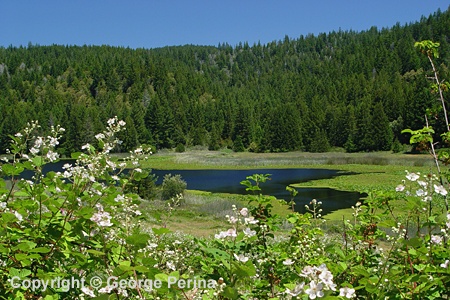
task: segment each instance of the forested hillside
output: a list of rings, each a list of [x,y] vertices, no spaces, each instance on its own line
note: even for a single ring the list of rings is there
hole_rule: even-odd
[[[9,136],[24,127],[27,121],[38,120],[44,131],[54,124],[61,124],[66,130],[60,151],[66,154],[78,150],[85,143],[95,143],[94,135],[102,130],[110,117],[117,116],[127,122],[127,133],[122,136],[123,143],[118,151],[126,151],[140,144],[151,144],[159,148],[171,148],[179,144],[208,146],[211,150],[227,146],[236,150],[265,151],[286,151],[299,149],[312,152],[327,151],[331,146],[344,147],[348,152],[390,150],[394,141],[406,142],[408,137],[399,132],[405,128],[423,128],[425,109],[441,105],[429,88],[427,73],[430,68],[427,58],[413,47],[416,41],[429,39],[440,43],[440,57],[438,61],[441,77],[450,78],[450,39],[450,9],[406,25],[397,24],[391,28],[371,28],[364,32],[336,31],[326,34],[290,37],[264,45],[260,44],[252,45],[184,46],[153,49],[134,49],[105,46],[38,46],[0,48],[0,152],[4,153],[9,143]],[[445,127],[439,118],[431,118],[431,125]]]

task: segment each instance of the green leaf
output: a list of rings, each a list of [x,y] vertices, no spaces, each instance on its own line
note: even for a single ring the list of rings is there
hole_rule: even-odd
[[[160,280],[162,282],[168,282],[168,275],[163,273],[160,273],[155,275],[155,280]]]
[[[71,154],[71,158],[76,159],[77,159],[84,153],[80,152],[75,152]]]
[[[2,164],[2,172],[7,176],[16,176],[21,174],[22,171],[23,173],[24,168],[22,167],[8,164],[4,164],[3,166]]]
[[[29,241],[25,241],[21,243],[14,247],[14,250],[19,250],[24,252],[28,252],[31,249],[35,248],[37,244],[33,242]]]
[[[141,233],[143,234],[134,234],[126,238],[126,242],[131,245],[141,248],[145,247],[150,239],[151,238],[150,235]]]
[[[44,164],[44,158],[43,160],[42,156],[36,156],[32,158],[31,159],[31,160],[35,166],[40,167]]]
[[[223,296],[228,299],[237,299],[239,298],[239,294],[236,289],[233,288],[229,286],[224,287]]]
[[[105,254],[104,252],[93,249],[89,249],[88,251],[87,249],[87,252],[96,256],[104,256]]]
[[[50,248],[44,247],[39,247],[32,249],[28,252],[35,253],[48,253],[52,250]]]
[[[256,274],[256,270],[253,264],[250,261],[250,264],[242,265],[237,265],[237,267],[234,273],[240,277],[248,277],[255,276]]]
[[[159,236],[159,235],[171,233],[171,230],[167,228],[162,227],[160,228],[152,228],[153,233]]]
[[[30,270],[26,269],[22,269],[10,268],[9,275],[10,273],[10,277],[17,277],[24,278],[28,276],[32,273]]]

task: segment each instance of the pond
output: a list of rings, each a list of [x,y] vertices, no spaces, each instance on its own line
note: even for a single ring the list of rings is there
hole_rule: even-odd
[[[219,193],[249,194],[240,183],[252,174],[271,174],[271,179],[265,183],[260,185],[262,189],[263,194],[275,196],[279,199],[290,201],[290,194],[286,190],[286,186],[296,183],[304,182],[312,180],[332,178],[336,176],[346,175],[345,173],[341,173],[337,170],[321,169],[264,169],[242,170],[159,170],[153,169],[152,171],[158,178],[157,184],[160,184],[165,174],[180,174],[187,184],[187,189]],[[355,192],[340,191],[328,188],[298,188],[298,194],[295,199],[296,204],[295,209],[300,212],[305,212],[305,204],[309,204],[312,199],[316,199],[322,202],[323,214],[343,208],[348,208],[354,205],[365,195]],[[61,171],[64,164],[74,162],[62,160],[53,164],[48,164],[44,166],[44,173],[51,171]],[[32,174],[30,171],[25,171],[21,176],[25,178],[31,178]]]
[[[275,196],[279,199],[290,201],[290,194],[286,190],[287,185],[319,179],[325,179],[343,175],[338,170],[318,169],[257,169],[253,170],[151,170],[158,178],[157,184],[160,184],[165,174],[180,174],[187,184],[187,188],[193,190],[199,190],[218,193],[249,194],[240,182],[246,179],[246,177],[256,173],[261,174],[271,174],[271,180],[260,185],[263,194]],[[348,208],[356,204],[364,195],[357,192],[352,192],[340,191],[328,188],[298,188],[298,194],[295,199],[296,204],[295,209],[300,212],[305,212],[305,204],[309,204],[312,199],[316,199],[322,202],[323,215],[337,209]]]

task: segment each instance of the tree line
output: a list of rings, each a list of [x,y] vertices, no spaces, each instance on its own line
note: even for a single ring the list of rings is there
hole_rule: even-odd
[[[95,134],[103,130],[108,119],[116,115],[127,123],[127,131],[121,137],[123,142],[117,151],[127,151],[141,144],[151,144],[158,148],[172,148],[178,145],[192,146],[203,145],[214,151],[224,146],[239,151],[271,152],[298,150],[317,152],[327,151],[332,147],[343,147],[347,152],[390,150],[394,144],[407,143],[407,137],[401,134],[402,128],[423,128],[423,114],[435,111],[439,106],[427,80],[429,61],[414,48],[415,41],[429,39],[440,43],[439,71],[443,78],[449,78],[450,40],[450,11],[439,11],[416,22],[379,29],[375,27],[360,32],[339,30],[325,34],[291,37],[265,44],[240,43],[234,46],[224,43],[217,46],[200,46],[188,45],[150,49],[98,46],[29,45],[20,47],[0,47],[0,152],[4,154],[9,144],[9,136],[20,130],[31,120],[39,120],[44,135],[52,125],[59,124],[67,130],[59,149],[64,155],[76,151],[85,143],[95,143]],[[434,127],[445,126],[438,117],[430,120]]]

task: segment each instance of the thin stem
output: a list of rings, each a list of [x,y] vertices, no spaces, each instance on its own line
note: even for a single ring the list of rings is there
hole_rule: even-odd
[[[446,124],[447,131],[450,131],[449,123],[447,113],[446,106],[445,108],[445,103],[442,90],[440,84],[437,71],[435,67],[434,63],[431,57],[431,54],[428,54],[427,56],[431,64],[434,74],[434,79],[436,82],[438,89],[444,113],[445,120]]]

